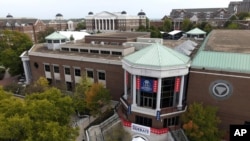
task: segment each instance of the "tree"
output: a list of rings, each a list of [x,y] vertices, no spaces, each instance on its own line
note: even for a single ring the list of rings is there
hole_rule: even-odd
[[[1,87],[0,89],[0,140],[13,140],[42,141],[46,140],[61,141],[69,141],[74,140],[77,135],[77,130],[72,128],[69,123],[70,123],[70,117],[74,111],[72,106],[73,102],[71,98],[62,94],[59,90],[55,88],[51,88],[41,93],[36,93],[28,96],[24,99],[14,97],[9,93],[5,92]]]
[[[86,25],[85,22],[79,22],[77,25],[75,30],[78,31],[85,29],[86,29]]]
[[[97,115],[101,113],[102,107],[110,104],[111,97],[109,91],[105,88],[104,87],[101,83],[93,83],[89,89],[86,92],[84,97],[86,98],[84,99],[86,103],[87,108],[91,110],[89,111],[93,114],[91,115]]]
[[[237,15],[239,19],[239,20],[243,20],[247,17],[250,17],[250,13],[246,12],[241,12],[237,14]]]
[[[9,72],[12,76],[13,75],[19,74],[23,72],[23,67],[22,62],[19,56],[25,51],[30,49],[31,48],[33,43],[32,42],[30,38],[24,33],[23,33],[16,31],[5,30],[1,32],[0,43],[0,57],[1,63],[5,68],[9,68]]]
[[[188,111],[182,115],[181,119],[184,124],[183,123],[183,128],[186,134],[190,140],[195,141],[219,141],[221,138],[221,134],[218,128],[218,125],[220,122],[219,118],[216,116],[217,110],[215,107],[207,106],[203,106],[203,104],[198,103],[194,103],[190,105],[189,106]]]
[[[91,86],[91,82],[90,82],[89,78],[86,77],[86,75],[83,75],[81,81],[76,85],[75,90],[73,97],[73,101],[75,110],[81,114],[88,114],[89,110],[90,109],[87,109],[85,98],[85,94]]]
[[[45,37],[49,35],[54,32],[55,32],[55,29],[52,27],[45,27],[47,28],[43,31],[38,32],[37,37],[38,43],[42,43],[46,42]]]
[[[172,31],[172,21],[170,19],[166,19],[165,21],[164,19],[163,27],[163,31],[169,32]]]
[[[48,80],[44,77],[39,77],[39,79],[32,84],[27,86],[25,89],[25,94],[27,94],[38,93],[43,92],[49,88],[49,84]]]
[[[189,31],[193,26],[192,22],[188,19],[184,19],[181,26],[181,30],[185,31]]]
[[[229,29],[239,29],[239,27],[237,23],[231,23],[226,27]]]

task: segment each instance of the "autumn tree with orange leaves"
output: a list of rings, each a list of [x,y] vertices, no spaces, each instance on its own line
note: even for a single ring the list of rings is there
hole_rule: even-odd
[[[102,107],[105,106],[110,106],[110,102],[111,98],[109,91],[105,88],[104,87],[101,83],[93,83],[89,89],[85,92],[85,100],[87,108],[90,110],[92,115],[99,115],[102,111]]]
[[[218,125],[220,122],[220,121],[216,114],[217,113],[217,109],[216,107],[208,106],[204,106],[203,104],[199,103],[192,103],[194,104],[190,104],[188,109],[187,112],[182,115],[181,119],[184,124],[183,123],[183,128],[188,138],[192,141],[220,141],[222,136],[222,134],[220,130],[219,132]]]

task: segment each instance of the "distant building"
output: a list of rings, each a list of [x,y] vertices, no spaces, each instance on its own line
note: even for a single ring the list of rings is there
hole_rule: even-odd
[[[37,33],[44,30],[46,26],[44,22],[38,19],[34,18],[17,18],[13,16],[10,14],[9,14],[5,17],[7,18],[0,18],[0,30],[5,30],[5,29],[9,30],[13,30],[21,32],[27,34],[33,42],[37,42]]]
[[[233,14],[228,11],[228,8],[198,8],[194,9],[173,9],[170,14],[171,19],[172,17],[174,29],[180,29],[181,27],[182,22],[184,19],[188,19],[192,22],[194,23],[205,22],[209,22],[211,25],[216,26],[223,26],[226,20]]]
[[[236,12],[234,13],[246,12],[250,12],[250,0],[245,0],[241,1],[231,1],[229,4],[228,8],[231,13]]]
[[[46,27],[51,27],[55,29],[57,31],[74,31],[79,21],[68,20],[64,19],[62,14],[58,13],[57,15],[56,13],[55,19],[51,20],[42,20],[46,25]]]
[[[128,15],[126,11],[118,12],[111,13],[111,12],[104,11],[96,14],[92,13],[94,12],[90,12],[89,11],[88,16],[86,16],[86,30],[91,33],[95,33],[99,31],[101,32],[120,31],[134,31],[141,25],[147,26],[146,25],[146,14],[142,11],[141,11],[137,14],[139,15],[133,16]]]

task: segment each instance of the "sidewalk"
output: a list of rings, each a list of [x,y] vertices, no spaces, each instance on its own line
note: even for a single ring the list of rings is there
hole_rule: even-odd
[[[87,141],[87,138],[86,138],[84,129],[92,122],[98,117],[88,116],[90,117],[83,118],[78,120],[77,124],[79,127],[79,135],[76,140],[77,141]],[[97,135],[101,133],[101,131],[99,127],[95,127],[97,128],[92,129],[90,133],[89,131],[89,134],[90,136]],[[111,107],[114,108],[118,102],[114,101],[111,101]],[[107,107],[103,107],[102,110],[103,111],[105,111]]]
[[[3,80],[0,80],[0,86],[6,86],[12,84],[13,82],[17,82],[17,80],[18,76],[11,76],[8,71],[8,69],[7,69],[4,76]]]

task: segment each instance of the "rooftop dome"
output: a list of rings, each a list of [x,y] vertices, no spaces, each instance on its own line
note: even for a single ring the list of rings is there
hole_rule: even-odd
[[[88,14],[89,15],[93,15],[93,12],[90,11]]]
[[[121,14],[127,14],[127,12],[126,11],[122,11]]]
[[[142,9],[138,14],[138,16],[143,16],[141,15],[145,16],[146,15],[145,12],[144,13]]]
[[[62,17],[63,15],[59,13],[55,15],[57,16],[55,17]]]
[[[8,18],[12,18],[14,17],[10,14],[9,14],[5,17]]]

